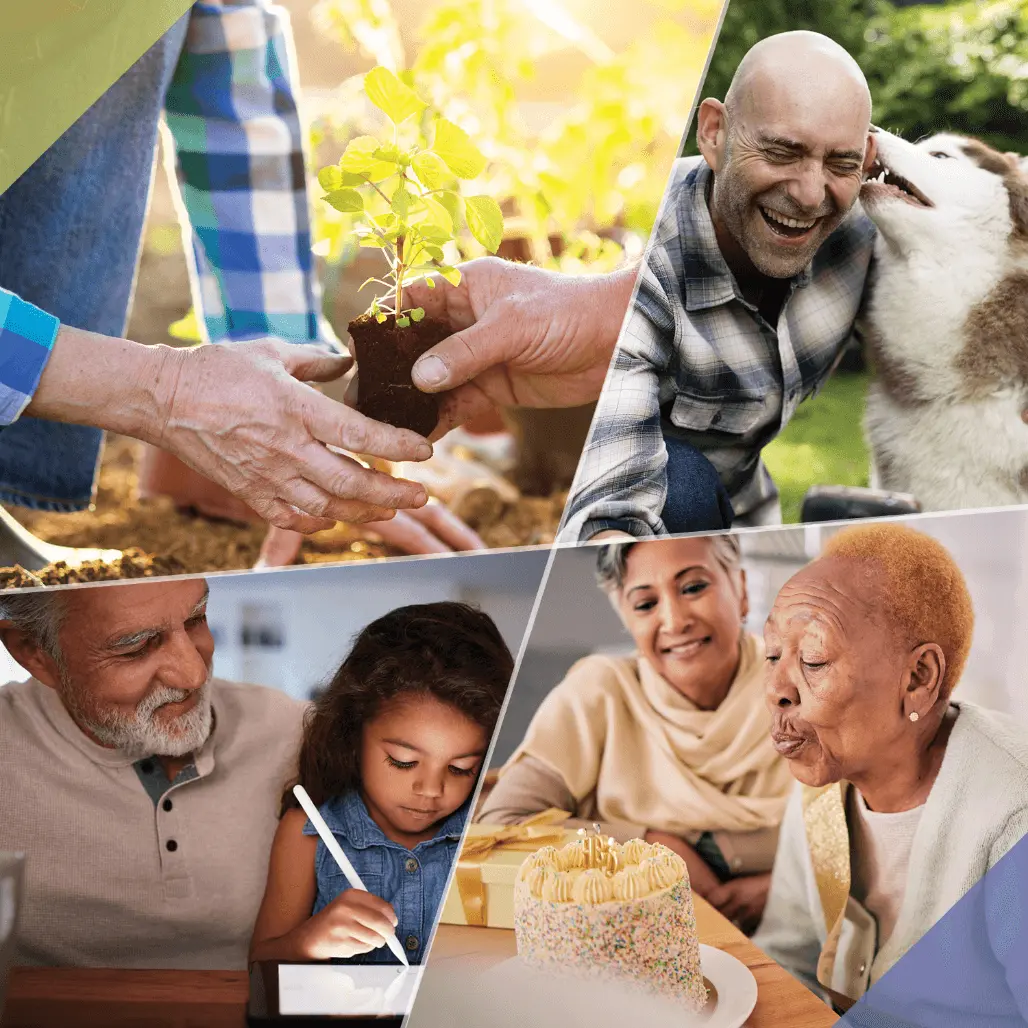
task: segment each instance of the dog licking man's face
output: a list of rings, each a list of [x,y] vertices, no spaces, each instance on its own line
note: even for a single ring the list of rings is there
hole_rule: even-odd
[[[1020,157],[1003,154],[974,139],[940,132],[915,144],[878,129],[876,157],[860,194],[861,204],[891,248],[900,253],[929,248],[941,252],[949,251],[957,238],[964,249],[978,245],[1001,253],[1012,231],[1028,231],[1028,224],[1018,225],[1018,200],[1025,206],[1028,220],[1028,180]]]
[[[709,207],[720,247],[730,267],[740,278],[757,274],[781,280],[800,274],[857,201],[864,173],[873,160],[875,147],[870,132],[871,101],[865,78],[851,56],[831,40],[810,32],[790,32],[767,38],[751,49],[740,64],[724,103],[705,99],[698,114],[698,147],[715,174]]]

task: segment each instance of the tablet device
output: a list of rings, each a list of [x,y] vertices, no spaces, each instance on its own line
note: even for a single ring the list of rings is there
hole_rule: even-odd
[[[250,1025],[306,1026],[325,1025],[374,1026],[378,1028],[395,1025],[399,1028],[411,1005],[421,971],[420,967],[407,968],[397,965],[358,965],[268,961],[255,963],[250,970],[250,993],[247,1014]]]

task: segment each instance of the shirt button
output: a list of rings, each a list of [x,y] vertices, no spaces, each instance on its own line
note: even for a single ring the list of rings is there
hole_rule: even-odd
[[[715,411],[711,419],[711,424],[716,424],[721,421],[722,415],[720,411]]]
[[[169,812],[173,809],[173,802],[169,799],[164,799],[162,806],[164,811]]]
[[[418,861],[412,857],[406,860],[405,868],[407,872],[413,874],[418,870]]]
[[[418,948],[419,942],[418,938],[412,934],[407,936],[405,943],[408,950],[413,952]]]
[[[178,846],[177,842],[172,839],[167,841],[166,845],[166,849],[170,852],[174,852],[177,850]]]
[[[859,972],[861,975],[865,974],[867,965],[865,964],[867,963],[862,963],[859,968]]]

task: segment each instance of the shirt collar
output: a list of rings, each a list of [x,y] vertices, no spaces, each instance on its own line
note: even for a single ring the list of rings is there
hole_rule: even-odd
[[[349,844],[357,850],[376,845],[395,847],[400,846],[388,838],[371,817],[362,798],[356,789],[333,802],[336,819]],[[431,838],[417,844],[414,849],[445,839],[459,840],[463,833],[468,807],[467,802],[445,819]]]
[[[713,186],[713,173],[706,161],[701,159],[685,177],[678,205],[679,238],[682,251],[686,310],[691,312],[721,306],[734,299],[745,303],[736,280],[719,247],[707,200],[709,191]],[[805,286],[811,281],[812,267],[809,262],[791,281],[791,290]]]

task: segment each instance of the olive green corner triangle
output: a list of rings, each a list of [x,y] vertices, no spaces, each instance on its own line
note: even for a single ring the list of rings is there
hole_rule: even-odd
[[[49,147],[191,7],[193,0],[3,0],[0,16],[0,162],[0,193],[6,190]]]

